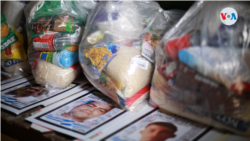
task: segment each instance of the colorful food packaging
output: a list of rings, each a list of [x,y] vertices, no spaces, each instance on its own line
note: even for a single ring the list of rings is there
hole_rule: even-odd
[[[101,2],[97,4],[90,14],[86,26],[87,27],[84,32],[84,37],[79,46],[80,55],[79,60],[85,75],[92,84],[119,104],[123,108],[130,110],[133,110],[145,101],[148,96],[154,64],[154,52],[155,48],[162,36],[164,32],[174,25],[174,23],[182,16],[183,11],[174,11],[176,19],[170,18],[170,14],[161,9],[157,2],[137,1],[109,1],[107,2]],[[149,56],[146,55],[150,52]]]
[[[28,53],[29,62],[32,66],[32,72],[35,79],[37,83],[46,86],[46,88],[64,88],[72,82],[77,76],[80,72],[78,54],[79,45],[83,34],[87,18],[89,13],[96,3],[97,2],[91,1],[67,1],[61,0],[59,1],[43,1],[35,2],[31,3],[26,6],[25,12],[27,23],[27,33],[29,42],[29,46]]]
[[[250,47],[247,30],[250,28],[249,15],[250,13],[249,6],[243,2],[210,2],[200,1],[195,3],[177,23],[178,27],[174,27],[167,32],[161,40],[156,48],[155,61],[155,68],[152,80],[152,85],[150,89],[150,103],[155,106],[168,111],[202,123],[222,129],[225,129],[243,135],[250,136],[249,96],[250,92]],[[236,13],[226,13],[220,12],[227,7],[233,7],[238,14],[236,19],[232,15]],[[230,25],[225,24],[221,15],[229,15],[223,18],[230,21],[237,20],[234,24]]]

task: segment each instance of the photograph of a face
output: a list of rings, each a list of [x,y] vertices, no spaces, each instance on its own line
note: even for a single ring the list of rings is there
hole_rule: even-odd
[[[106,96],[99,92],[95,91],[95,92],[91,93],[76,100],[71,101],[66,104],[61,106],[38,117],[37,118],[38,120],[42,120],[44,122],[52,124],[62,128],[77,132],[82,134],[86,134],[92,130],[107,122],[111,120],[117,116],[125,112],[124,110],[120,109],[118,105],[112,100]]]
[[[128,125],[114,133],[110,135],[104,139],[102,140],[109,141],[188,141],[193,139],[206,130],[206,126],[200,124],[194,123],[191,121],[174,115],[170,114],[163,113],[158,110],[154,110],[154,111],[140,118]]]
[[[77,86],[79,84],[71,84],[67,87],[63,89],[58,89],[48,90],[44,88],[44,87],[37,84],[33,81],[29,82],[27,82],[11,88],[2,92],[1,95],[1,102],[11,107],[18,109],[22,109],[33,104],[37,103],[62,93],[73,88]]]
[[[22,87],[15,90],[13,90],[9,92],[5,93],[5,95],[7,95],[11,96],[15,98],[28,97],[30,96],[37,97],[48,94],[50,92],[43,87],[38,85],[32,85],[34,86],[28,85],[23,87]]]

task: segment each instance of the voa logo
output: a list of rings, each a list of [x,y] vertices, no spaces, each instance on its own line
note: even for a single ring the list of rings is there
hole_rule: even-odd
[[[238,18],[238,14],[237,14],[236,10],[230,7],[226,7],[228,8],[224,8],[221,12],[220,15],[220,19],[223,24],[228,25],[232,25],[236,22]]]

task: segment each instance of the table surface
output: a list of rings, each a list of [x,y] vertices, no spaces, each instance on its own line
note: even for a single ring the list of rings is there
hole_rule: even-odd
[[[42,108],[44,107],[40,106],[35,108],[34,108],[23,113],[18,115],[16,115],[6,110],[2,109],[1,110],[1,132],[6,135],[10,137],[18,140],[29,141],[41,140],[46,141],[64,141],[75,140],[72,137],[62,134],[53,131],[45,133],[42,133],[30,127],[31,125],[32,124],[24,119],[32,115],[30,114],[41,109]]]

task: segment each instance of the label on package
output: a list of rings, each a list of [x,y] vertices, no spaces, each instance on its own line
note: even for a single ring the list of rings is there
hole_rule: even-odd
[[[1,14],[1,52],[2,52],[10,46],[17,41],[18,41],[18,37],[16,35],[14,31],[11,27],[7,22],[3,14]]]
[[[55,38],[56,34],[47,34],[47,35],[35,37],[33,40],[33,45],[36,50],[44,50],[53,51],[55,50],[53,44],[54,36]]]
[[[242,132],[247,132],[250,127],[250,122],[248,122],[238,119],[234,118],[230,116],[217,114],[212,114],[212,118],[216,121],[224,125],[234,129],[238,130]]]
[[[49,48],[49,47],[48,43],[34,42],[33,43],[34,48],[40,48],[45,49],[43,48],[47,49]]]
[[[207,112],[201,110],[197,110],[196,108],[187,107],[186,105],[185,109],[195,114],[203,116],[210,117],[210,115],[212,119],[220,123],[221,124],[222,124],[233,129],[235,129],[239,131],[244,132],[248,131],[248,130],[250,127],[250,122],[244,121],[240,119],[237,119],[227,115],[219,114],[210,114]]]
[[[36,19],[31,21],[31,31],[32,29],[31,36],[32,38],[48,33],[53,32],[70,33],[75,33],[74,17],[72,16],[67,15],[63,14],[64,15],[57,15],[45,17],[39,18]]]
[[[40,55],[40,59],[44,60],[48,62],[53,63],[53,54],[56,52],[42,52]]]
[[[134,58],[136,57],[132,58],[130,64],[131,66],[135,66],[145,70],[149,69],[148,68],[148,66],[149,62],[145,60],[144,60],[141,58]]]
[[[59,66],[63,68],[68,68],[79,61],[78,56],[78,46],[65,46],[66,49],[65,49],[61,51],[57,51],[41,52],[39,56],[40,59],[44,60],[53,64]]]
[[[141,55],[146,58],[151,62],[154,63],[155,53],[155,49],[159,42],[160,38],[161,37],[153,34],[147,33],[146,34],[145,32],[144,37],[142,44],[142,51]]]
[[[10,67],[11,66],[19,63],[23,61],[17,60],[11,60],[13,59],[4,61],[4,67]]]

